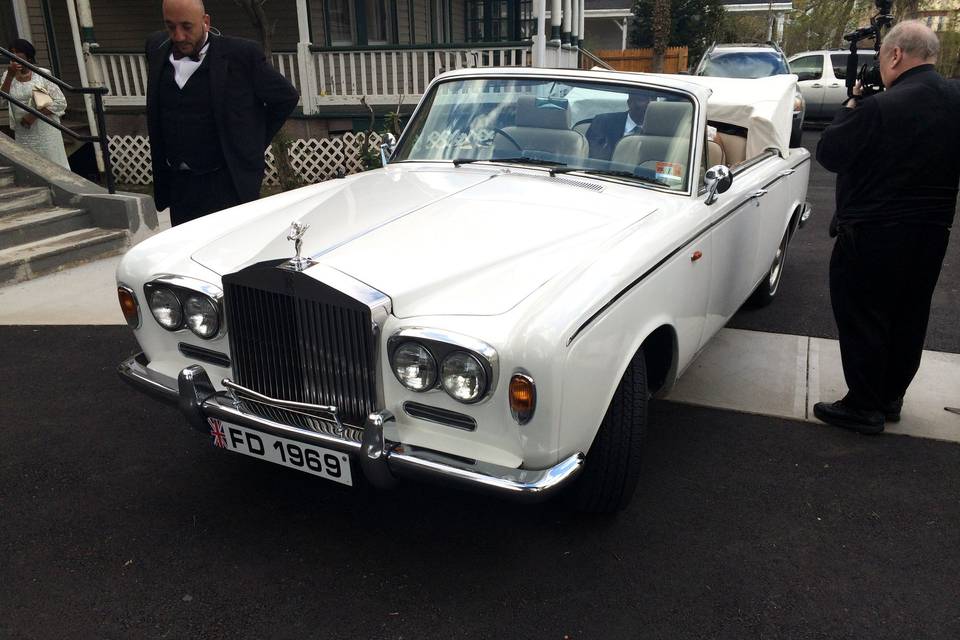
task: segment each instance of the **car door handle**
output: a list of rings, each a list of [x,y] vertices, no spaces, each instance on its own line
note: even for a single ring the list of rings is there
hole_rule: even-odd
[[[809,85],[813,88],[822,88],[823,85],[819,83],[814,83],[816,84]]]
[[[750,194],[750,195],[748,199],[757,198],[759,198],[767,194],[767,190],[763,189],[759,189]]]
[[[829,86],[832,88],[836,88],[842,86],[838,83],[834,83]]]
[[[778,175],[782,177],[788,176],[794,173],[795,169],[790,168],[792,169],[787,169],[780,171]]]

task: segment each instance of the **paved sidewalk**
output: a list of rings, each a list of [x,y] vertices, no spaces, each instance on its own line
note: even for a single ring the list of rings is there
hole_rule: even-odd
[[[122,256],[113,256],[35,279],[0,288],[0,325],[94,325],[125,324],[117,299],[115,273]],[[169,210],[158,213],[160,231],[170,228]]]
[[[835,340],[727,328],[720,331],[685,372],[668,398],[678,402],[820,423],[812,415],[815,402],[837,400],[846,392],[839,352],[839,343]],[[906,395],[900,422],[886,424],[885,432],[960,442],[960,415],[945,411],[944,406],[960,407],[960,354],[924,350],[920,368]]]
[[[812,408],[815,402],[836,400],[845,393],[838,342],[834,340],[736,329],[723,329],[708,345],[684,374],[668,398],[678,402],[756,414],[814,422]],[[114,273],[121,257],[113,257],[33,280],[0,289],[0,325],[116,325],[125,323],[117,302]],[[925,351],[919,372],[908,392],[899,424],[887,424],[887,432],[941,440],[960,441],[960,415],[944,411],[945,406],[960,407],[960,354]],[[169,217],[161,218],[161,228],[169,228]]]

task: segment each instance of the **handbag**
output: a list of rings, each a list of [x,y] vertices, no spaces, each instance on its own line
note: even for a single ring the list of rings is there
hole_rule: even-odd
[[[52,106],[53,100],[44,88],[34,86],[32,93],[32,100],[34,104],[34,108],[41,111]]]

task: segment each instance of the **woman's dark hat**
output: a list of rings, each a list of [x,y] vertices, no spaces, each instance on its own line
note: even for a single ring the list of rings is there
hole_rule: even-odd
[[[36,49],[30,42],[24,39],[16,39],[10,45],[9,49],[18,52],[25,58],[32,63],[35,63],[36,57]]]

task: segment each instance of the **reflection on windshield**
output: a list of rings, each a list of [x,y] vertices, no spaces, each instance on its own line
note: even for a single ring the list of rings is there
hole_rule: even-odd
[[[576,171],[634,179],[639,184],[653,184],[676,190],[686,190],[689,180],[694,106],[688,97],[661,89],[553,80],[492,78],[448,81],[437,86],[419,111],[394,156],[394,161],[450,161],[459,166],[473,162],[490,161],[545,166],[555,173]]]

